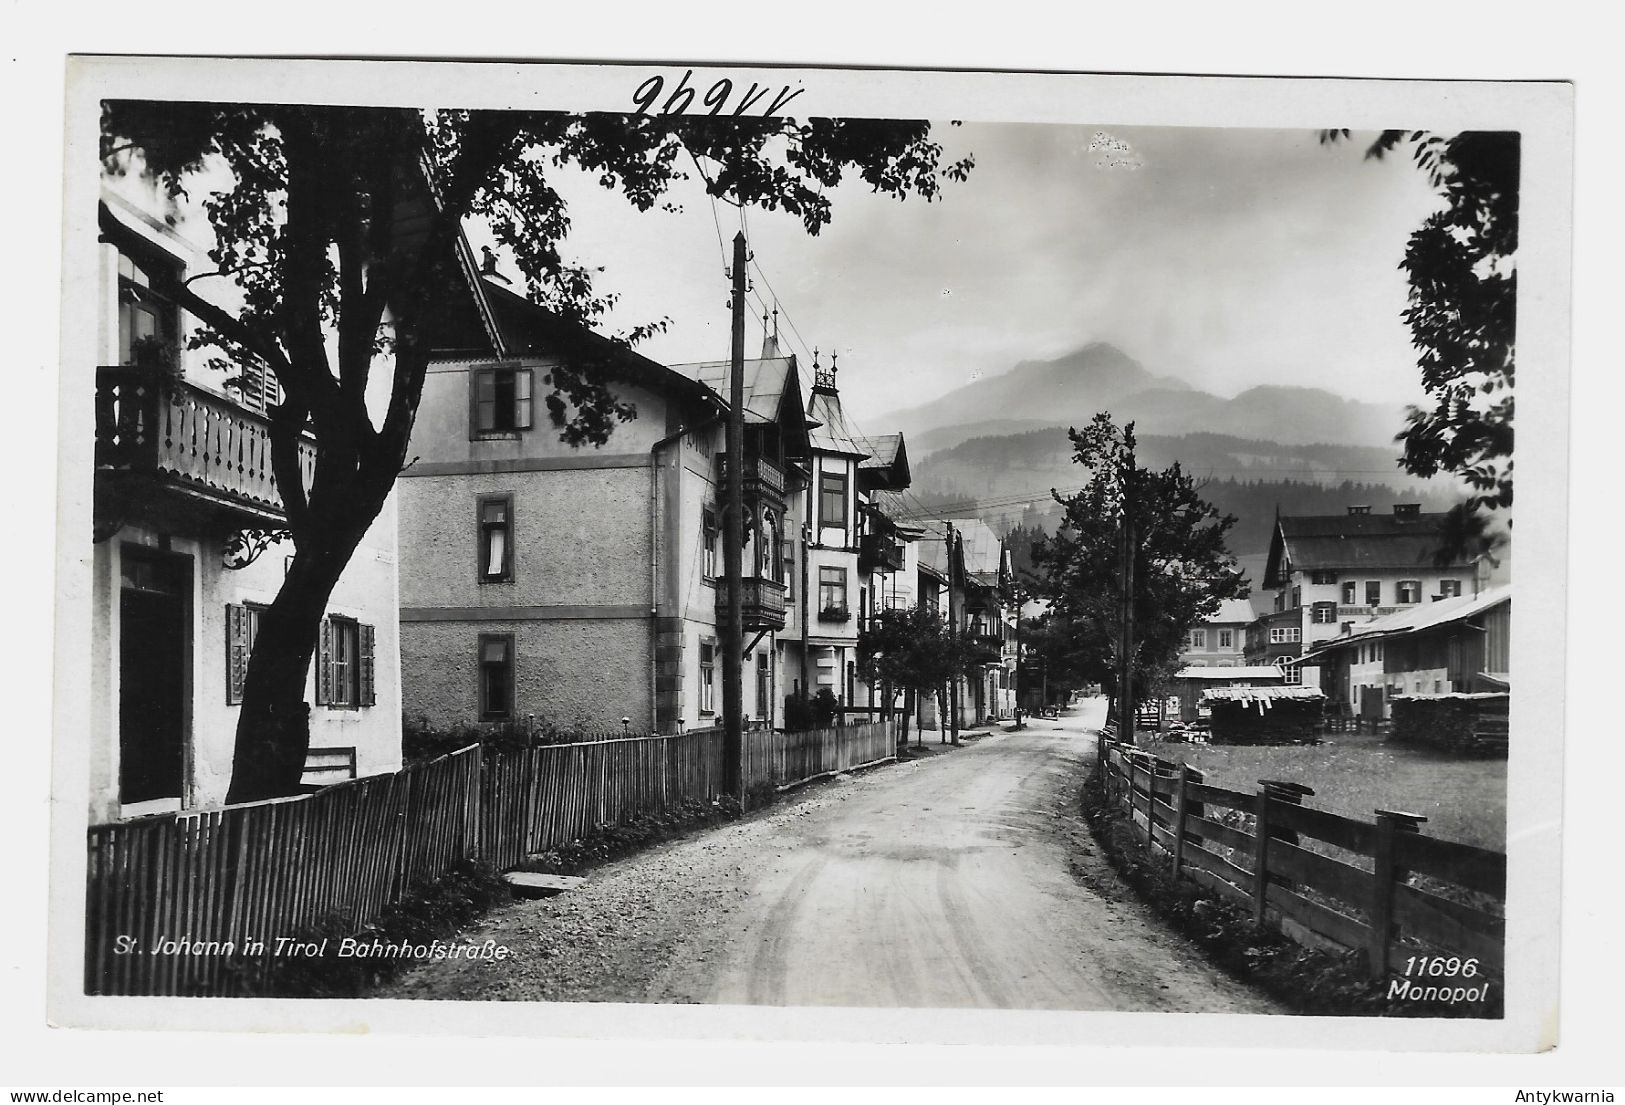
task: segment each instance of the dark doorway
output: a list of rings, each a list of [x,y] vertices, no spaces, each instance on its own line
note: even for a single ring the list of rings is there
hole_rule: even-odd
[[[183,796],[187,679],[189,664],[188,626],[191,560],[127,546],[121,552],[120,630],[119,769],[120,802],[126,804]]]

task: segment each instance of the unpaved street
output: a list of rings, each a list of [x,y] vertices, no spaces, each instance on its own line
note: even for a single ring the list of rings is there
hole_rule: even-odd
[[[1215,969],[1132,898],[1096,851],[1077,812],[1077,795],[1100,707],[1087,706],[1059,722],[1034,721],[1024,732],[990,734],[963,748],[812,787],[767,812],[592,872],[586,887],[558,898],[509,906],[466,935],[509,945],[514,957],[502,963],[436,963],[416,969],[381,996],[465,999],[600,1000],[802,1005],[1269,1012],[1275,1007]]]

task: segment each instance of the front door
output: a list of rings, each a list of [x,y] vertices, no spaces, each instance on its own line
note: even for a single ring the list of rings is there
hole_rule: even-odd
[[[187,679],[190,664],[188,633],[191,565],[188,559],[126,546],[122,551],[119,646],[120,679],[119,722],[119,780],[122,805],[183,796]]]

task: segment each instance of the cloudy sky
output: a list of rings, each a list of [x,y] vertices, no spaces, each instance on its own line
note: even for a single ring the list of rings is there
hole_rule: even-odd
[[[850,408],[879,414],[918,402],[1024,360],[1057,357],[1091,341],[1111,341],[1148,368],[1227,396],[1261,383],[1313,385],[1359,399],[1412,401],[1419,396],[1415,359],[1401,318],[1406,282],[1397,268],[1408,235],[1438,202],[1407,157],[1365,161],[1366,136],[1324,147],[1310,131],[980,124],[935,128],[947,161],[972,152],[978,164],[966,183],[948,186],[939,202],[888,200],[850,183],[834,192],[834,221],[814,239],[792,217],[756,210],[744,214],[762,278],[753,273],[755,295],[785,309],[785,343],[798,352],[839,350],[842,391]],[[697,187],[674,194],[683,211],[640,213],[585,179],[562,183],[576,224],[568,252],[601,272],[600,287],[623,295],[611,329],[669,315],[672,329],[641,348],[666,364],[725,358],[729,337],[723,246],[741,225],[737,208],[711,203]],[[761,324],[753,316],[747,350],[760,346]]]

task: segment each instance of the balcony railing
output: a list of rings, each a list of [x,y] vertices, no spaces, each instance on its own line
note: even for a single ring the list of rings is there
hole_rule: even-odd
[[[747,576],[742,579],[742,621],[744,629],[782,629],[785,623],[785,584],[764,577]],[[717,590],[717,625],[727,626],[729,614],[727,589],[719,583]]]
[[[97,372],[95,457],[98,471],[129,473],[153,478],[184,493],[235,509],[264,521],[282,521],[283,507],[272,468],[269,420],[228,400],[183,382],[169,380],[142,368],[102,367]],[[300,444],[299,467],[307,487],[315,469],[315,444],[307,439]]]
[[[904,561],[904,551],[901,543],[889,534],[868,533],[861,537],[858,564],[859,571],[872,572],[877,570],[886,571],[898,571],[902,569]]]
[[[784,470],[777,463],[757,455],[747,453],[741,473],[743,494],[748,498],[765,498],[774,502],[782,508],[785,498],[786,479]],[[720,454],[719,481],[727,481],[728,454]]]

